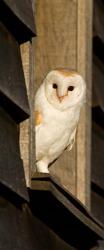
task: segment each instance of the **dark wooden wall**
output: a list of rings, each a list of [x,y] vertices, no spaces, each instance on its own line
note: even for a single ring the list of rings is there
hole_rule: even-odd
[[[40,220],[34,215],[32,214],[30,209],[27,203],[14,194],[4,187],[0,185],[0,249],[3,250],[35,250],[33,249],[40,250],[54,250],[52,249],[59,250],[74,250],[76,249],[65,242],[65,241],[58,236]]]
[[[104,35],[103,31],[104,23],[104,2],[101,0],[96,0],[94,1],[93,22],[93,73],[92,94],[93,99],[92,118],[92,137],[91,158],[91,164],[92,168],[91,173],[91,210],[95,217],[101,221],[104,225]],[[104,243],[99,243],[99,249],[104,249]]]

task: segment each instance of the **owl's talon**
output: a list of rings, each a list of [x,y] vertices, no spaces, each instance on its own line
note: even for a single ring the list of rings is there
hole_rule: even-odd
[[[48,167],[43,161],[39,161],[38,163],[37,161],[37,167],[36,168],[37,172],[44,173],[49,173]]]

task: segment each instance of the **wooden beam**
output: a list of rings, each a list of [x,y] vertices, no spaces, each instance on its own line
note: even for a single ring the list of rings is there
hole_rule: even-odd
[[[5,26],[13,35],[20,44],[29,40],[35,35],[35,30],[34,19],[33,14],[31,1],[25,0],[25,9],[23,1],[19,0],[18,1],[10,0],[3,0],[1,1],[0,2],[0,9],[1,13],[0,14],[0,20]],[[6,19],[5,17],[6,15]],[[12,25],[13,24],[15,25]]]
[[[28,97],[30,109],[30,119],[20,124],[20,141],[21,157],[23,161],[24,165],[25,176],[26,180],[27,187],[31,186],[30,185],[31,175],[32,168],[34,171],[35,167],[35,136],[34,117],[34,109],[35,89],[35,82],[34,75],[35,67],[34,63],[35,49],[35,42],[33,37],[31,41],[32,42],[29,42],[25,43],[20,46],[21,52],[21,56],[24,73],[27,90]],[[34,13],[34,0],[32,0],[32,7]]]
[[[103,1],[95,0],[94,2],[94,6],[93,11],[94,9],[93,14],[93,22],[94,36],[98,36],[104,43],[104,5]]]
[[[45,222],[46,226],[47,225],[56,232],[63,237],[64,241],[71,245],[77,249],[83,249],[83,245],[85,250],[87,250],[96,245],[99,238],[104,238],[103,225],[99,223],[79,201],[69,192],[65,189],[63,187],[55,178],[48,174],[43,174],[37,173],[32,177],[30,193],[30,197],[33,210],[38,217]],[[68,230],[69,227],[72,230]]]
[[[21,159],[22,157],[25,173],[25,175],[27,186],[29,186],[30,177],[29,162],[29,127],[28,122],[29,124],[28,120],[25,121],[20,124],[20,143]],[[26,43],[22,45],[21,46],[21,51],[22,63],[24,72],[26,87],[27,87],[28,97],[29,95],[29,42]]]
[[[92,105],[93,107],[100,106],[98,107],[102,109],[102,113],[103,112],[104,106],[104,93],[103,95],[104,91],[104,65],[98,57],[94,55],[93,60],[93,75],[92,73],[93,78],[92,93]],[[99,117],[98,120],[99,118],[99,122],[103,123],[103,120],[100,121]]]
[[[77,11],[77,59],[76,57],[77,63],[77,69],[82,75],[85,79],[86,80],[87,88],[86,103],[81,114],[80,122],[78,127],[77,140],[76,170],[77,174],[76,183],[77,181],[77,197],[85,204],[89,207],[90,207],[90,171],[91,165],[90,167],[91,161],[90,163],[91,147],[91,84],[92,86],[91,81],[92,81],[91,77],[92,73],[91,69],[92,63],[92,1],[88,0],[88,1],[79,0],[78,2]]]

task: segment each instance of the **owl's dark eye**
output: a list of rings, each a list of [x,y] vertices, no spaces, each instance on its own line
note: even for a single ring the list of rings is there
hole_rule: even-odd
[[[73,91],[74,90],[74,86],[69,86],[68,89],[68,91]]]
[[[56,83],[53,83],[53,88],[56,89],[58,88],[56,87],[58,87]]]

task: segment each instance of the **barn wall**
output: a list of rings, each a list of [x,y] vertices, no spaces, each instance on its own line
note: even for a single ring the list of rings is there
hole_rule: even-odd
[[[52,0],[54,1],[46,0],[35,0],[35,16],[37,36],[30,47],[26,48],[26,44],[22,50],[22,55],[25,73],[27,80],[31,111],[31,117],[30,121],[23,124],[21,130],[22,135],[21,140],[22,156],[24,160],[24,164],[26,167],[26,176],[28,185],[29,185],[30,167],[35,172],[34,155],[34,140],[32,139],[34,136],[34,113],[33,115],[34,107],[33,103],[34,99],[33,91],[38,88],[46,74],[51,69],[59,67],[64,67],[77,70],[86,79],[87,85],[87,99],[82,111],[78,128],[76,142],[74,147],[70,153],[66,152],[50,167],[50,173],[58,178],[62,185],[63,185],[76,196],[85,204],[89,207],[89,201],[90,193],[89,195],[90,171],[90,110],[91,88],[91,47],[92,25],[92,1],[76,0]],[[35,56],[34,67],[31,64],[31,57]],[[33,51],[29,60],[28,49]],[[34,78],[34,69],[35,71],[35,81]],[[31,74],[33,74],[32,80],[31,78]],[[32,93],[30,94],[32,87]]]

